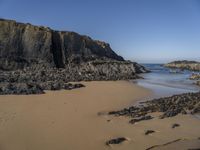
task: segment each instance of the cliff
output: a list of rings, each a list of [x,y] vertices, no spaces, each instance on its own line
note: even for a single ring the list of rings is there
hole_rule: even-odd
[[[112,50],[109,44],[101,41],[94,40],[87,36],[80,35],[74,32],[60,31],[55,31],[47,27],[37,26],[29,24],[20,23],[10,20],[0,19],[0,94],[31,94],[44,93],[40,90],[48,90],[73,89],[64,83],[72,81],[99,80],[110,80],[133,79],[138,78],[137,74],[146,72],[146,69],[142,66],[134,62],[126,61]],[[74,85],[75,89],[78,86]]]
[[[171,62],[167,64],[164,65],[165,67],[174,68],[185,70],[198,71],[200,71],[200,62],[192,61],[182,60],[184,61],[177,61]]]
[[[20,69],[26,66],[30,66],[33,62],[36,63],[41,62],[49,64],[50,66],[54,66],[58,68],[63,68],[69,63],[77,63],[89,61],[97,59],[102,59],[106,58],[121,61],[125,61],[122,57],[117,55],[110,47],[107,43],[99,41],[93,40],[87,36],[82,36],[74,32],[54,31],[47,27],[43,27],[35,26],[28,24],[18,23],[14,21],[0,19],[0,68],[2,69],[9,70]]]

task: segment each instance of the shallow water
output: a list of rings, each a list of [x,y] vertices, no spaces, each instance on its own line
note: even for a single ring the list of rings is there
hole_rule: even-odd
[[[189,78],[193,72],[191,71],[187,71],[173,70],[163,67],[162,64],[143,64],[147,69],[151,71],[150,73],[146,73],[141,75],[144,79],[139,79],[136,81],[138,85],[149,89],[153,91],[155,93],[154,94],[153,98],[157,97],[166,96],[171,96],[171,95],[184,93],[191,92],[196,92],[200,90],[200,88],[193,83],[196,81],[189,80]],[[176,72],[178,73],[173,73]]]

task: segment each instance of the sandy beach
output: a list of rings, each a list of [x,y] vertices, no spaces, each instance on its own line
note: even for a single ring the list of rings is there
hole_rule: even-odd
[[[36,0],[32,1],[0,0],[0,150],[200,150],[200,46],[199,42],[200,28],[200,0],[175,0],[117,1],[113,0],[105,1],[84,0],[56,1],[46,1]]]
[[[47,91],[46,94],[38,95],[18,96],[12,95],[0,96],[0,150],[96,150],[111,149],[112,148],[106,145],[105,142],[110,139],[118,137],[125,137],[129,140],[119,145],[113,145],[112,149],[120,150],[130,150],[134,149],[139,150],[144,150],[155,145],[159,146],[152,149],[167,149],[167,146],[177,147],[178,142],[183,143],[178,147],[181,149],[187,149],[187,146],[200,147],[200,143],[197,139],[200,135],[200,120],[188,115],[179,115],[175,117],[161,120],[159,119],[154,119],[147,121],[143,121],[137,124],[132,125],[128,123],[128,118],[124,117],[116,117],[104,115],[109,111],[126,107],[138,100],[152,95],[153,93],[149,90],[127,81],[96,81],[92,82],[83,82],[86,87],[69,91],[65,90],[57,91]],[[157,131],[151,135],[145,135],[144,132],[149,129]],[[179,123],[181,126],[174,129],[170,128],[173,123]],[[163,146],[162,145],[171,142],[173,143]]]

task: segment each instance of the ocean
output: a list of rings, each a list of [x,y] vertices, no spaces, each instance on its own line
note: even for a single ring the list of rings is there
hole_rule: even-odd
[[[136,80],[137,84],[141,86],[149,89],[153,91],[155,95],[154,96],[154,97],[169,96],[176,94],[179,94],[189,92],[196,92],[200,90],[200,87],[199,87],[194,84],[196,82],[188,78],[193,74],[191,73],[200,73],[186,70],[182,71],[178,69],[172,69],[174,70],[165,67],[161,64],[143,64],[147,69],[151,71],[150,73],[141,74],[141,76],[145,79],[140,79]]]

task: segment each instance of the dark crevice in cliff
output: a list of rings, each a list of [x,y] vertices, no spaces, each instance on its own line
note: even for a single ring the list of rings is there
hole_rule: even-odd
[[[52,31],[52,42],[51,49],[53,56],[54,62],[57,68],[63,68],[65,67],[63,54],[62,51],[62,43],[60,35],[57,31]]]

